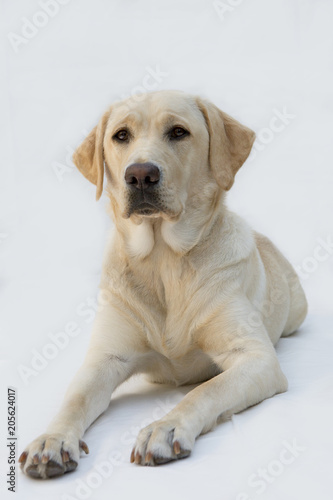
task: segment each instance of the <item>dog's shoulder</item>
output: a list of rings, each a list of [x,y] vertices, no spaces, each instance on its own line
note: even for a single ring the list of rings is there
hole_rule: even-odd
[[[191,259],[197,262],[210,262],[210,267],[215,266],[220,269],[241,263],[248,259],[256,247],[253,231],[246,221],[236,214],[226,209],[223,214],[217,218],[212,228],[210,233],[191,253]]]

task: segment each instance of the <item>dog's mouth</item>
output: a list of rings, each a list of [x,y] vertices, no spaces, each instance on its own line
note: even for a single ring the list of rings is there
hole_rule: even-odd
[[[141,216],[150,217],[155,217],[163,212],[163,204],[158,193],[156,192],[145,192],[141,190],[135,190],[129,191],[128,199],[128,203],[127,207],[126,216],[129,217],[133,214]]]
[[[134,213],[143,216],[151,216],[156,214],[160,212],[160,211],[159,207],[151,203],[145,201],[141,203],[135,207],[133,207],[132,213]]]

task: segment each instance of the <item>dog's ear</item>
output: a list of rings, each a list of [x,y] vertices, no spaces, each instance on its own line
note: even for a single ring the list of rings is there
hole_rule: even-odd
[[[214,176],[218,184],[225,190],[229,190],[233,184],[235,175],[249,155],[255,138],[255,133],[250,129],[228,115],[211,103],[202,99],[198,98],[196,103],[204,116],[207,126],[209,134],[209,162]]]
[[[104,160],[103,143],[106,126],[110,115],[110,109],[104,113],[98,124],[89,134],[82,143],[76,150],[73,155],[73,159],[74,163],[83,175],[91,182],[97,186],[96,195],[97,200],[100,198],[103,190],[104,166]]]

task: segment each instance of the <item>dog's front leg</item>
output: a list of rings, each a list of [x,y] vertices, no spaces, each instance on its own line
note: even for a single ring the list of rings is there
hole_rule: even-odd
[[[140,359],[144,354],[144,345],[140,350],[140,336],[135,325],[129,323],[122,313],[109,306],[105,306],[97,315],[89,349],[84,362],[71,383],[67,392],[61,409],[47,429],[46,433],[34,440],[25,450],[19,459],[23,471],[31,477],[46,478],[60,475],[73,470],[77,467],[81,449],[88,452],[88,446],[81,440],[85,431],[97,417],[107,409],[113,390],[131,375],[138,370]]]
[[[249,330],[246,311],[251,312],[251,306],[245,300],[244,307],[225,315],[211,319],[206,326],[198,343],[220,369],[221,373],[189,392],[179,404],[162,419],[149,425],[140,432],[131,456],[131,461],[143,465],[156,465],[180,458],[187,457],[191,451],[197,436],[210,430],[214,427],[219,418],[225,418],[276,394],[287,390],[287,381],[280,368],[274,348],[263,325]],[[244,314],[244,321],[239,319],[240,312]]]

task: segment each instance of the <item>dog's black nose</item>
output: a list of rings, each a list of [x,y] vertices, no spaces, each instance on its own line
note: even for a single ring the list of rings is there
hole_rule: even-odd
[[[127,167],[125,174],[125,180],[127,184],[132,186],[138,189],[146,189],[157,184],[160,179],[160,172],[159,168],[155,165],[151,163],[135,163]]]

